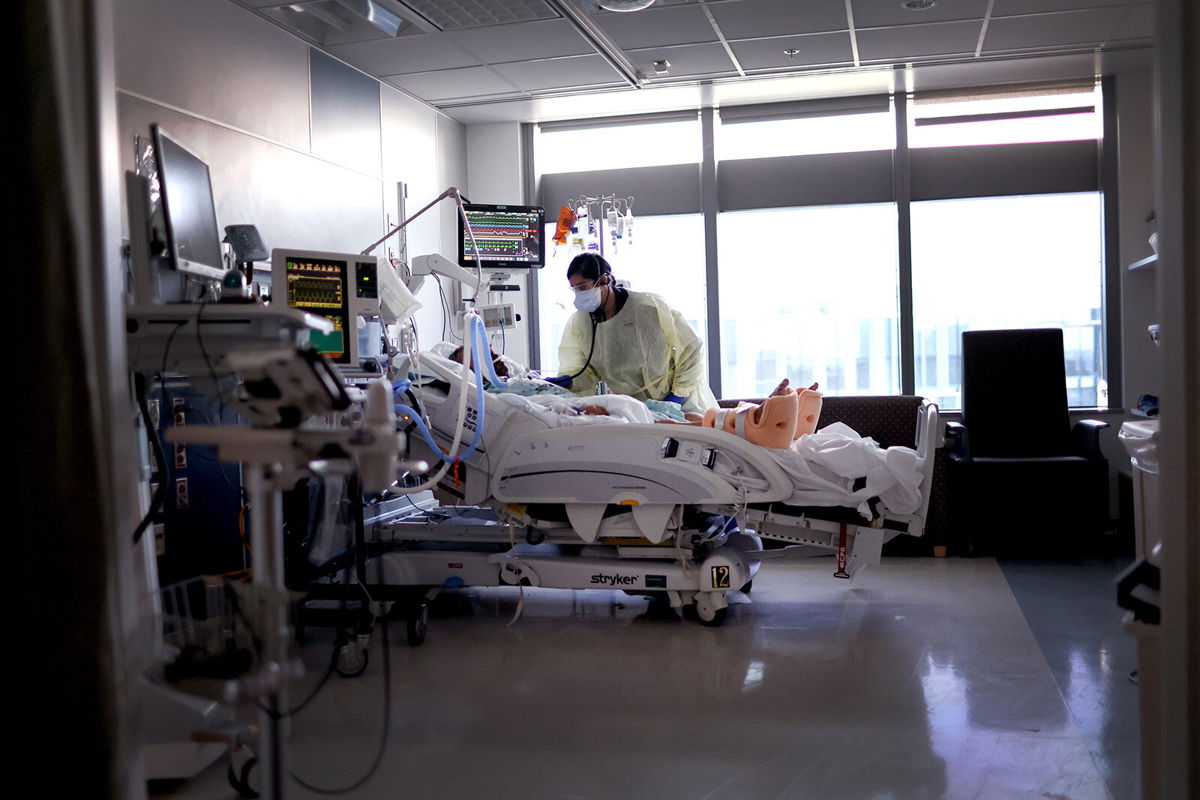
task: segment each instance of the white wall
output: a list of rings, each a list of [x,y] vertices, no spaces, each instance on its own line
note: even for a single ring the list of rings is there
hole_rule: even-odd
[[[524,165],[521,156],[520,123],[503,122],[467,126],[466,130],[467,168],[469,179],[468,197],[475,203],[510,204],[524,204],[531,201],[524,197],[523,188]],[[529,322],[529,288],[530,278],[528,270],[513,270],[509,283],[519,285],[522,289],[517,292],[494,293],[482,296],[480,302],[511,303],[522,319],[513,330],[506,331],[503,337],[493,336],[493,349],[504,352],[522,364],[528,364],[530,351]]]
[[[211,169],[218,224],[254,223],[269,247],[291,247],[357,253],[385,233],[387,220],[397,220],[397,181],[408,182],[410,214],[452,183],[465,184],[466,158],[464,127],[427,105],[378,82],[380,106],[376,129],[354,132],[357,140],[380,142],[380,159],[361,159],[361,148],[325,147],[317,156],[312,141],[309,45],[260,17],[226,0],[114,0],[122,167],[134,165],[133,136],[146,134],[150,122],[158,122],[206,161]],[[456,232],[447,224],[448,202],[410,226],[410,255],[433,252],[453,252]],[[434,344],[441,335],[441,305],[436,285],[429,285],[418,296],[425,306],[416,316],[423,344]]]
[[[1122,332],[1123,397],[1111,399],[1127,409],[1135,407],[1141,394],[1161,395],[1161,355],[1147,333],[1147,325],[1156,322],[1156,266],[1130,271],[1128,265],[1152,254],[1147,239],[1145,218],[1154,206],[1155,166],[1152,97],[1152,73],[1146,70],[1117,74],[1116,81],[1119,151],[1119,226],[1122,306],[1121,310]]]

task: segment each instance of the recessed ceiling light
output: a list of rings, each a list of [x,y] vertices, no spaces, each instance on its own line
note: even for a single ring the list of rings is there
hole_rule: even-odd
[[[600,8],[610,11],[617,12],[630,12],[642,10],[653,4],[656,0],[599,0],[598,4]]]
[[[936,0],[902,0],[901,5],[906,9],[915,11],[928,10],[936,5]]]

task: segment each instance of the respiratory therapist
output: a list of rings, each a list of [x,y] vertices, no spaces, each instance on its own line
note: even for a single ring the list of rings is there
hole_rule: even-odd
[[[587,252],[572,259],[566,274],[575,296],[576,311],[568,320],[559,349],[560,377],[547,379],[582,395],[594,393],[597,382],[603,380],[612,391],[642,400],[664,400],[679,403],[684,411],[701,412],[718,404],[707,382],[702,342],[685,320],[658,295],[616,287],[610,264],[601,256]]]

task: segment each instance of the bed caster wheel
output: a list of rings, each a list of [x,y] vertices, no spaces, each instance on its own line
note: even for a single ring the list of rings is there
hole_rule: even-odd
[[[338,651],[334,669],[340,676],[349,678],[358,677],[367,669],[369,658],[368,649],[355,641],[351,641],[341,646]]]
[[[252,756],[239,765],[240,767],[235,766],[238,760],[235,753],[227,769],[227,779],[230,785],[237,793],[239,797],[252,799],[260,797],[259,793],[252,788],[250,783],[252,772],[257,763],[257,758]]]
[[[526,528],[525,541],[532,546],[541,545],[545,540],[546,536],[545,531],[539,530],[530,526]]]
[[[429,604],[421,601],[413,610],[407,618],[407,640],[409,645],[415,647],[420,645],[424,642],[427,633],[429,613]]]
[[[698,619],[704,625],[710,627],[720,626],[726,619],[728,609],[726,605],[719,606],[714,602],[706,597],[704,593],[699,593],[696,598],[695,607]]]

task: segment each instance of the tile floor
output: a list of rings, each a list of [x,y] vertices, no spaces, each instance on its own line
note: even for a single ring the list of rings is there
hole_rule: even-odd
[[[1136,649],[1122,633],[1108,583],[1120,567],[1107,562],[1060,564],[972,559],[894,558],[862,573],[853,585],[833,578],[829,558],[772,563],[755,579],[752,601],[735,605],[722,628],[708,628],[644,600],[612,591],[527,590],[522,619],[508,627],[519,600],[516,589],[475,590],[444,596],[435,609],[424,646],[407,647],[402,624],[392,624],[390,737],[379,772],[351,797],[626,798],[1058,798],[1136,798],[1136,688],[1127,680]],[[332,787],[355,781],[375,758],[383,714],[381,641],[375,637],[369,669],[358,679],[335,678],[294,724],[289,754],[293,771],[312,783]],[[228,798],[223,761],[183,786],[161,788],[163,797]],[[311,641],[304,653],[315,681],[328,659],[329,641]],[[287,789],[293,799],[319,796],[293,783]]]

